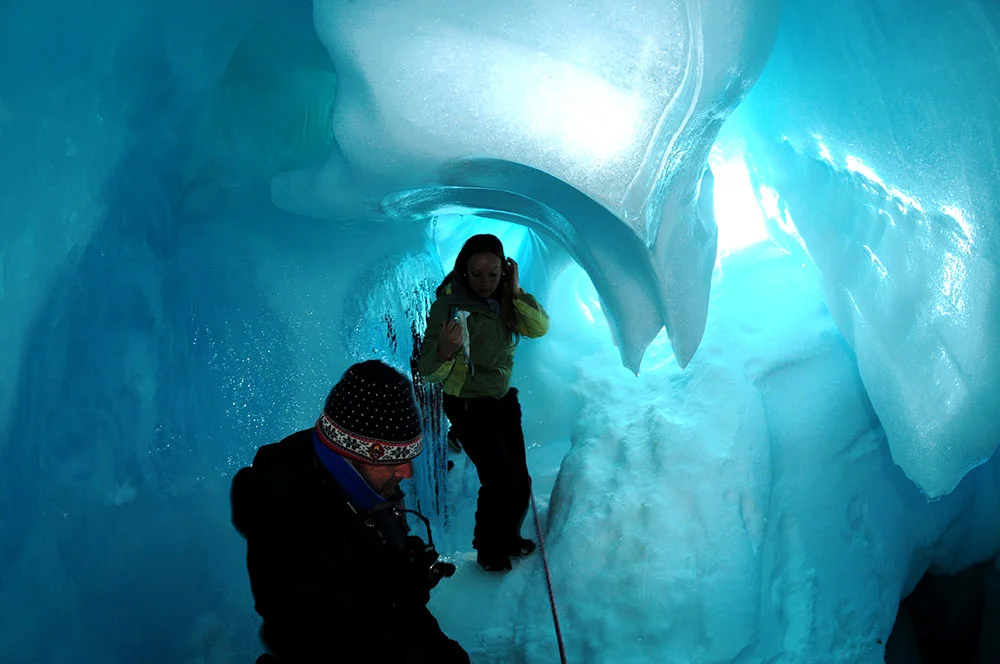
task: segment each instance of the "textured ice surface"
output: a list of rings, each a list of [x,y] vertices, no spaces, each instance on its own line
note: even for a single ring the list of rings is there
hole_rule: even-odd
[[[828,302],[838,325],[855,349],[866,388],[889,437],[895,460],[930,497],[952,490],[965,473],[988,458],[1000,442],[1000,226],[1000,25],[1000,5],[976,0],[960,3],[851,0],[842,4],[814,1],[786,3],[779,40],[763,77],[734,120],[743,127],[756,177],[775,220],[791,219],[825,277]]]
[[[715,222],[698,202],[702,192],[706,158],[717,128],[754,81],[770,48],[778,11],[777,1],[695,0],[647,3],[595,0],[573,3],[537,1],[457,3],[444,0],[350,2],[322,0],[315,2],[315,23],[337,69],[340,87],[333,117],[338,146],[322,169],[293,172],[274,181],[275,202],[293,211],[339,218],[364,215],[369,205],[392,193],[388,213],[411,218],[459,208],[488,212],[531,224],[563,243],[587,270],[608,307],[625,363],[635,371],[648,344],[665,324],[680,362],[688,363],[703,332],[715,242]]]
[[[364,273],[386,258],[388,245],[420,251],[424,233],[411,225],[362,243],[347,230],[296,218],[269,205],[268,179],[277,171],[324,159],[330,146],[307,120],[329,89],[330,61],[315,38],[308,3],[300,4],[300,24],[290,3],[217,0],[99,0],[89,3],[0,2],[0,615],[0,659],[6,662],[131,661],[254,661],[259,650],[241,543],[229,524],[227,495],[232,466],[245,462],[249,449],[309,421],[348,355],[342,342],[354,325],[343,304],[373,280]],[[309,36],[323,62],[309,57]]]
[[[754,173],[774,218],[793,216],[826,278],[834,317],[857,351],[861,378],[801,270],[731,271],[726,301],[771,306],[713,316],[704,348],[681,375],[660,337],[650,347],[639,379],[621,367],[609,342],[593,353],[593,331],[570,326],[572,308],[618,315],[618,338],[662,322],[651,240],[689,231],[703,160],[695,157],[726,99],[703,97],[667,155],[669,178],[651,200],[678,221],[632,216],[619,171],[594,156],[614,141],[576,146],[581,133],[552,121],[550,162],[535,164],[527,144],[500,144],[521,155],[426,151],[449,143],[449,127],[488,131],[492,104],[450,95],[456,113],[431,137],[425,95],[352,98],[395,113],[396,141],[412,136],[419,144],[348,148],[389,184],[370,198],[403,216],[449,202],[444,186],[463,187],[461,202],[494,216],[540,221],[588,268],[606,301],[562,299],[555,279],[552,332],[518,351],[517,384],[524,389],[529,436],[581,419],[552,507],[551,554],[573,661],[681,660],[803,662],[876,660],[895,602],[928,566],[947,573],[996,554],[996,462],[972,470],[953,492],[930,506],[890,460],[873,415],[884,421],[898,461],[911,440],[922,461],[903,464],[927,488],[986,454],[990,408],[995,410],[996,232],[987,221],[996,204],[995,15],[987,4],[785,3],[787,24],[766,81],[741,118]],[[346,225],[289,215],[269,205],[271,175],[327,159],[335,78],[326,48],[316,43],[310,3],[214,0],[13,1],[0,5],[0,611],[0,650],[8,661],[253,661],[259,651],[242,543],[228,525],[227,481],[258,445],[309,423],[332,379],[352,358],[406,355],[414,302],[438,276],[424,254],[420,224]],[[554,644],[537,556],[503,579],[477,577],[474,564],[435,592],[435,613],[484,661],[552,662]],[[760,55],[724,64],[708,51],[742,52],[718,32],[756,29],[738,8],[720,16],[703,2],[705,96],[716,79],[752,80]],[[406,73],[441,55],[462,63],[492,55],[469,38],[464,51],[446,51],[441,38],[407,60]],[[386,54],[410,35],[385,21],[385,35],[356,46]],[[558,261],[541,251],[523,264],[531,279]],[[560,16],[541,14],[535,36],[565,32]],[[580,62],[527,39],[540,61]],[[424,35],[459,29],[417,17],[409,24]],[[697,283],[705,274],[682,261],[684,247],[709,248],[679,241],[677,265]],[[966,279],[955,301],[941,291],[945,273]],[[865,245],[887,270],[882,281],[863,259]],[[345,91],[369,75],[346,68]],[[502,20],[490,28],[517,49]],[[471,12],[453,24],[485,27]],[[582,375],[555,372],[582,359]],[[376,112],[371,137],[391,123]],[[637,82],[627,93],[650,94],[655,86]],[[930,359],[917,366],[902,355],[909,350]],[[660,4],[666,16],[695,6]],[[572,156],[585,167],[558,174]],[[357,186],[380,181],[359,169]],[[934,364],[946,350],[962,362]],[[929,456],[937,440],[954,449]],[[301,9],[301,25],[281,24]],[[807,295],[815,310],[794,305]]]
[[[1000,543],[994,520],[1000,505],[1000,465],[993,461],[971,472],[952,495],[930,503],[892,461],[885,436],[867,398],[852,353],[823,304],[822,285],[814,267],[770,246],[761,246],[721,262],[722,280],[715,284],[704,345],[685,372],[668,360],[644,369],[638,379],[614,364],[610,346],[578,354],[572,384],[582,403],[570,451],[562,464],[547,511],[547,549],[569,661],[631,663],[662,662],[881,664],[900,598],[908,594],[927,569],[948,574],[995,555]],[[458,587],[441,586],[434,610],[481,662],[555,662],[556,648],[539,559],[520,560],[511,576],[494,582],[463,568]],[[461,598],[495,593],[520,599],[485,615],[462,604]],[[647,362],[664,356],[662,344],[652,344]],[[455,500],[474,498],[475,480]],[[565,303],[567,291],[552,292]]]

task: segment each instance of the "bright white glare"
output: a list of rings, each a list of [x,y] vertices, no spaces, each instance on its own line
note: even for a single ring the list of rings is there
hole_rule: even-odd
[[[578,305],[582,313],[591,325],[596,324],[597,319],[593,311],[601,312],[601,308],[598,300],[592,297],[586,300],[578,297]]]
[[[526,131],[549,143],[556,139],[567,153],[583,160],[600,162],[622,156],[634,147],[641,108],[641,96],[635,92],[622,89],[578,66],[552,58],[536,57],[531,60],[506,67],[501,73],[500,96],[511,108],[511,117],[524,117],[527,123]]]
[[[884,265],[874,252],[868,245],[864,245],[863,248],[869,256],[870,261],[877,272],[881,281],[885,281],[888,275],[888,271]]]
[[[813,137],[817,142],[820,158],[832,166],[834,161],[831,151],[824,141],[818,136],[814,135]]]
[[[860,158],[850,155],[845,158],[845,166],[850,171],[861,175],[872,182],[887,190],[888,188],[884,181],[877,175],[874,170],[863,162]]]
[[[960,258],[949,252],[945,254],[942,267],[941,292],[951,303],[953,310],[948,312],[944,307],[938,306],[938,314],[945,316],[964,311],[966,306],[964,299],[965,285],[967,278],[967,270],[965,262]]]
[[[920,202],[916,198],[896,187],[887,185],[875,171],[858,157],[849,155],[845,159],[845,165],[848,170],[864,177],[881,188],[890,196],[898,201],[903,208],[908,207],[923,212],[924,210]]]
[[[759,190],[761,206],[766,217],[771,219],[780,220],[782,217],[781,211],[778,205],[780,198],[776,190],[763,184]]]
[[[968,244],[962,246],[968,253],[971,249],[971,244],[973,241],[974,232],[965,215],[965,211],[955,205],[946,205],[941,207],[941,212],[946,215],[955,220],[962,230],[964,237]]]
[[[732,145],[722,147],[715,145],[710,152],[709,161],[715,180],[714,197],[714,206],[716,222],[719,231],[718,242],[718,252],[720,257],[768,239],[768,235],[764,222],[764,215],[755,195],[748,168],[741,150],[737,151]]]
[[[918,199],[917,199],[894,186],[888,189],[888,193],[894,198],[898,200],[903,206],[911,208],[918,211],[923,212],[923,208]]]

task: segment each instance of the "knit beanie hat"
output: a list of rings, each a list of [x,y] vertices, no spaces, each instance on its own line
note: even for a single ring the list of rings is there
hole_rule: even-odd
[[[321,442],[330,449],[347,458],[373,465],[393,465],[402,464],[416,457],[422,450],[422,435],[419,416],[410,381],[401,373],[377,359],[351,365],[329,394],[323,412],[316,424],[316,431]]]

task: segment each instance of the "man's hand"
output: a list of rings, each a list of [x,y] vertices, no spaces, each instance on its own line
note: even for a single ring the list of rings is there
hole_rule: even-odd
[[[462,344],[462,330],[461,325],[457,319],[452,318],[445,321],[442,325],[438,340],[438,350],[437,352],[439,360],[444,361],[450,360],[455,354]]]

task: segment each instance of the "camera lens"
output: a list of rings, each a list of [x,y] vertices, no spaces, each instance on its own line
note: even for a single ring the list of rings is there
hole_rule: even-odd
[[[442,578],[450,577],[455,573],[456,569],[454,565],[450,563],[435,563],[429,567],[429,573],[432,580],[438,581]]]

